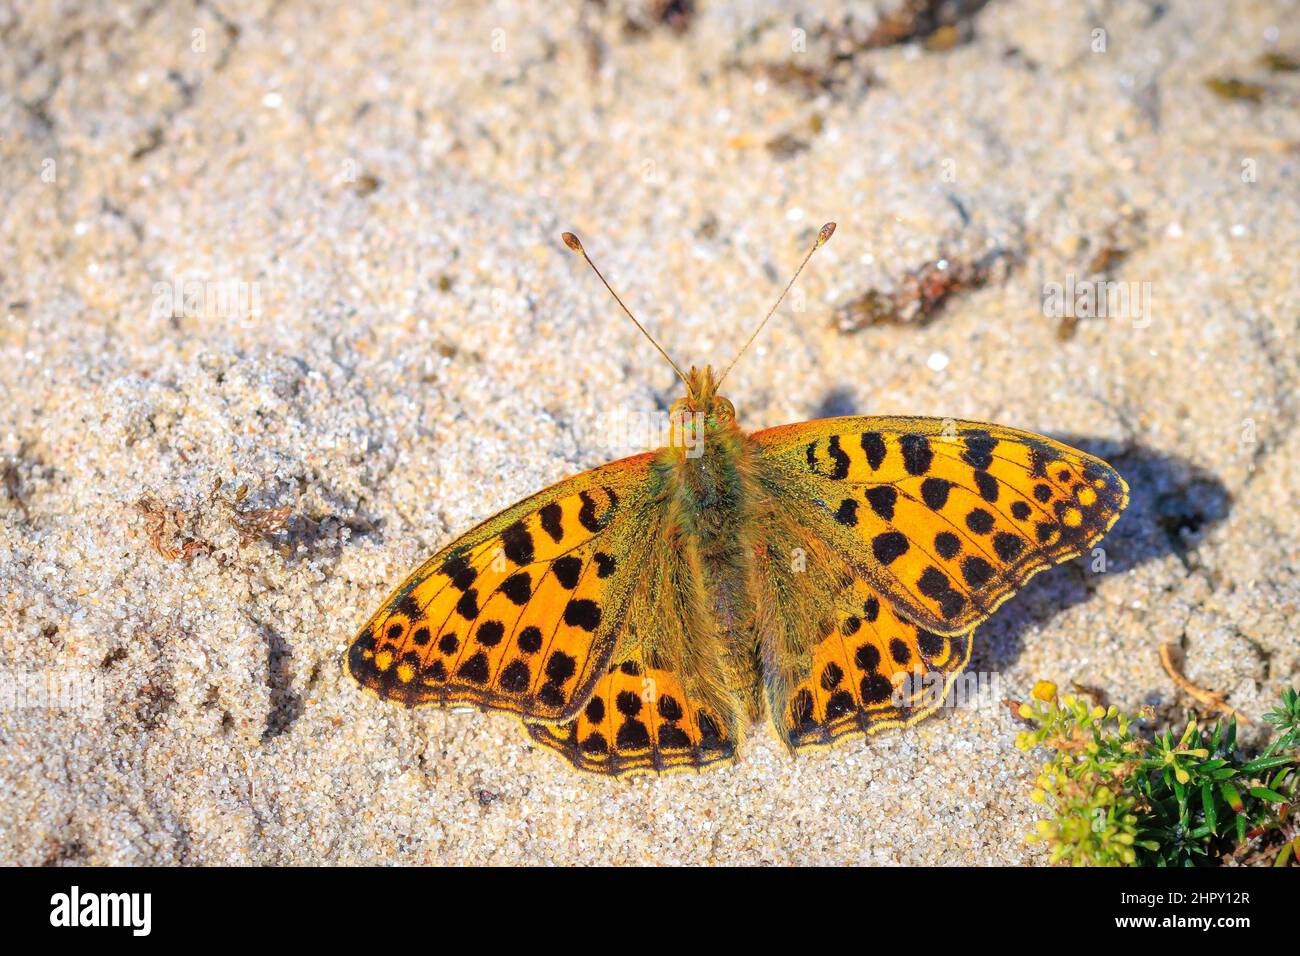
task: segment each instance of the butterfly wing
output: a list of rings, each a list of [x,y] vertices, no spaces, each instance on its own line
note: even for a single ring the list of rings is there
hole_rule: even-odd
[[[618,777],[637,772],[663,772],[678,769],[695,769],[732,760],[736,747],[725,719],[684,689],[683,683],[671,668],[646,666],[639,653],[610,666],[607,674],[600,680],[576,720],[556,726],[525,722],[533,739],[558,751],[578,769]]]
[[[567,721],[575,717],[608,667],[645,540],[636,531],[653,499],[652,454],[618,461],[555,484],[481,524],[425,562],[390,596],[354,639],[347,656],[348,669],[361,686],[383,698],[410,705],[467,703],[543,721]]]
[[[784,426],[754,433],[768,491],[805,528],[843,558],[904,618],[937,635],[960,635],[973,629],[1037,572],[1085,552],[1111,528],[1128,502],[1128,486],[1115,470],[1100,459],[1041,436],[1001,426],[933,418],[845,417]]]
[[[611,776],[699,768],[732,760],[747,721],[758,713],[759,674],[752,655],[737,650],[720,627],[716,589],[709,584],[695,537],[682,532],[681,514],[670,505],[675,495],[666,490],[637,523],[637,536],[647,543],[634,562],[636,575],[610,664],[576,718],[556,727],[525,720],[532,738],[558,751],[579,769]]]
[[[840,594],[827,633],[814,645],[809,676],[795,687],[780,715],[773,718],[779,733],[792,749],[816,749],[826,747],[845,737],[874,733],[885,728],[911,725],[931,713],[943,702],[949,688],[969,661],[974,630],[953,636],[939,635],[919,627],[899,615],[867,581],[859,578],[851,582]]]

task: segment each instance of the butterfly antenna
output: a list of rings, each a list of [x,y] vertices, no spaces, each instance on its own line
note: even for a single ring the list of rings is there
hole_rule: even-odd
[[[719,387],[736,363],[754,341],[780,305],[811,258],[813,254],[828,241],[834,233],[836,228],[836,222],[828,222],[822,226],[819,231],[815,242],[802,261],[774,304],[737,355],[727,367],[717,382]]]
[[[578,237],[570,232],[563,232],[562,237],[564,242],[571,250],[580,254],[595,273],[625,313],[670,365],[682,381],[689,386],[689,381],[678,366],[641,323],[636,318],[624,303],[588,255]]]

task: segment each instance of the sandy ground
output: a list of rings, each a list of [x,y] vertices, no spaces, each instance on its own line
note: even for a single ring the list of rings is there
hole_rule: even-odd
[[[1181,705],[1156,656],[1162,642],[1182,645],[1188,676],[1257,715],[1298,675],[1297,317],[1300,312],[1300,72],[1300,9],[1295,2],[1141,3],[1017,0],[965,3],[948,28],[904,15],[913,4],[710,3],[656,4],[349,4],[36,1],[0,7],[0,863],[1043,863],[1021,838],[1032,825],[1032,759],[1017,751],[1001,697],[1023,695],[1038,677],[1096,686],[1124,707]],[[413,564],[479,520],[551,481],[624,453],[598,425],[611,410],[643,415],[675,397],[674,376],[557,237],[572,228],[670,351],[685,363],[727,362],[825,219],[841,227],[727,385],[745,423],[755,428],[834,413],[908,413],[989,420],[1045,432],[1110,459],[1133,485],[1133,506],[1094,556],[1041,575],[981,629],[972,664],[992,693],[910,729],[792,760],[763,732],[724,771],[614,782],[577,775],[504,715],[397,710],[361,694],[342,671],[342,651],[364,618]],[[1136,296],[1120,316],[1061,318],[1044,306],[1044,288],[1073,281],[1121,283]]]

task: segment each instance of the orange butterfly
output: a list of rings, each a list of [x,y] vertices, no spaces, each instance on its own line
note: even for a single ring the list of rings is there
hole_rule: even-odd
[[[606,465],[557,483],[479,525],[422,564],[363,627],[348,651],[348,670],[365,689],[407,706],[468,703],[518,714],[534,739],[557,750],[578,768],[607,775],[701,767],[731,760],[748,727],[768,713],[781,741],[793,751],[915,722],[936,708],[935,681],[947,689],[969,660],[974,629],[1033,574],[1084,552],[1111,528],[1128,502],[1127,484],[1106,462],[1041,436],[996,425],[913,417],[840,417],[744,433],[710,366],[685,375],[655,343],[687,386],[672,410],[673,436],[667,447]],[[749,342],[770,318],[812,255],[835,231],[829,223]],[[563,236],[609,286],[572,233]]]

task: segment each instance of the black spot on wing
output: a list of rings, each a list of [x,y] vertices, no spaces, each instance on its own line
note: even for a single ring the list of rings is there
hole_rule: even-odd
[[[993,542],[994,549],[1000,559],[1005,562],[1011,562],[1020,554],[1024,546],[1024,540],[1016,535],[1005,532],[1000,532],[995,535]]]
[[[449,577],[453,587],[460,591],[465,591],[473,583],[477,576],[477,571],[470,566],[466,557],[462,554],[449,558],[442,566],[441,573]]]
[[[843,678],[843,671],[841,667],[834,662],[829,662],[823,670],[820,679],[820,684],[824,690],[831,691],[838,686]]]
[[[963,560],[961,567],[963,578],[973,588],[978,588],[988,583],[995,575],[994,569],[984,558],[977,556],[970,556]]]
[[[600,608],[594,601],[587,599],[577,599],[569,601],[565,608],[563,615],[564,622],[571,626],[578,627],[589,632],[594,632],[600,623],[601,615]]]
[[[419,603],[410,593],[403,595],[392,603],[388,610],[389,615],[401,615],[411,622],[419,621],[423,616],[423,611]]]
[[[999,483],[988,471],[978,470],[974,472],[974,476],[978,491],[982,498],[986,501],[992,503],[998,501],[999,491]]]
[[[848,455],[841,449],[838,435],[834,435],[829,438],[827,451],[834,464],[829,476],[832,480],[842,480],[848,475],[850,467],[850,460]]]
[[[998,443],[998,439],[994,438],[985,430],[973,430],[966,433],[965,438],[966,449],[961,456],[963,460],[974,468],[982,470],[987,469],[991,466],[993,459],[992,452]]]
[[[640,720],[628,719],[617,729],[615,745],[619,751],[642,750],[650,747],[650,738],[646,726]]]
[[[500,589],[511,602],[517,606],[521,606],[528,602],[531,595],[531,579],[528,573],[522,571],[512,575],[501,584]]]
[[[864,703],[878,705],[886,702],[893,696],[893,686],[888,679],[878,673],[871,673],[863,677],[860,683],[859,691]]]
[[[943,531],[936,534],[935,541],[935,548],[941,557],[948,559],[953,558],[961,550],[960,540],[956,535],[948,531]]]
[[[903,434],[899,440],[905,468],[910,475],[918,476],[927,473],[931,466],[934,455],[927,437],[923,435],[911,434]]]
[[[671,695],[665,694],[659,697],[657,708],[661,718],[668,721],[676,721],[681,719],[684,714],[681,706],[676,699]]]
[[[551,570],[562,587],[568,590],[573,590],[577,585],[581,576],[582,568],[582,560],[572,555],[567,555],[552,562]]]
[[[530,625],[520,631],[516,639],[517,646],[524,654],[532,654],[539,650],[542,644],[542,633],[538,627]]]
[[[898,495],[894,487],[887,485],[872,486],[866,491],[865,496],[867,501],[876,515],[887,521],[892,520]]]
[[[456,611],[459,615],[467,620],[472,620],[477,617],[479,612],[477,600],[477,590],[471,587],[462,594],[456,606]]]
[[[921,491],[922,499],[929,508],[936,511],[942,509],[947,502],[952,485],[950,481],[935,477],[928,477],[921,483]]]
[[[931,565],[925,568],[918,581],[918,588],[922,594],[935,599],[940,599],[947,593],[951,586],[948,578],[940,569]]]
[[[501,621],[491,620],[481,624],[476,631],[476,639],[481,645],[492,647],[500,643],[504,635],[504,626]]]
[[[855,499],[843,499],[835,515],[835,519],[841,524],[848,526],[854,526],[858,523],[857,512],[858,503]]]
[[[581,504],[579,515],[579,521],[585,529],[593,533],[599,532],[603,527],[596,517],[596,504],[589,492],[584,491],[579,494]]]
[[[883,462],[886,455],[887,449],[885,442],[881,434],[877,432],[866,432],[861,435],[860,442],[868,463],[873,471],[878,470]]]
[[[559,543],[564,535],[562,520],[562,507],[557,503],[553,502],[544,506],[539,512],[541,525],[543,529],[554,542]]]
[[[864,604],[864,614],[865,620],[869,623],[874,623],[877,619],[879,614],[880,606],[879,600],[874,596],[868,598]]]
[[[484,652],[477,652],[460,666],[457,671],[457,676],[476,684],[484,684],[489,678],[489,668],[487,656]]]
[[[531,563],[534,559],[534,543],[531,534],[526,528],[522,521],[518,521],[505,529],[502,535],[505,556],[516,565],[525,565]]]
[[[547,660],[545,667],[545,674],[549,681],[559,685],[568,681],[576,671],[576,660],[565,652],[556,650],[552,653]]]
[[[508,664],[502,672],[499,681],[501,687],[509,693],[522,693],[531,683],[531,673],[527,664],[523,660],[515,659]]]
[[[856,711],[856,702],[849,691],[840,690],[834,693],[827,702],[826,713],[826,720],[829,722]]]
[[[896,531],[891,531],[876,535],[872,541],[873,554],[879,563],[887,565],[898,558],[907,551],[909,546],[907,538],[901,533]]]

